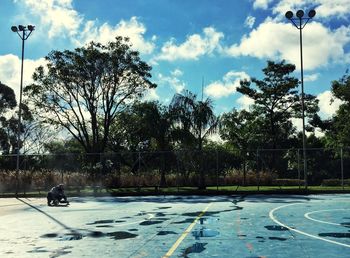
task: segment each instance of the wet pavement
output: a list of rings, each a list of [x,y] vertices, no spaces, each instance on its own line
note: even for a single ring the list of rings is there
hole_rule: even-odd
[[[281,257],[296,257],[341,258],[350,257],[350,195],[276,196],[261,195],[243,196],[217,196],[213,197],[193,196],[130,197],[70,198],[71,205],[67,207],[49,207],[45,205],[45,199],[0,199],[0,257],[145,257],[240,257],[244,258]]]

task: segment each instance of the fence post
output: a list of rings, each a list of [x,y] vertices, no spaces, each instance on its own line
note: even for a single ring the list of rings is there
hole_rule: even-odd
[[[344,176],[343,161],[343,149],[342,146],[340,151],[341,161],[341,182],[342,188],[344,191]]]
[[[216,147],[216,177],[217,191],[219,190],[219,172],[218,174],[219,166],[219,157],[218,150]]]
[[[259,149],[257,149],[257,182],[258,192],[260,189],[260,179],[259,164]]]
[[[299,191],[301,188],[301,180],[300,175],[301,177],[300,170],[300,149],[297,149],[297,158],[298,166],[297,164],[298,170],[298,181]]]

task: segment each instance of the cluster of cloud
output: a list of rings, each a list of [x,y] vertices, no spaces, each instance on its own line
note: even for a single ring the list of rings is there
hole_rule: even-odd
[[[261,59],[284,59],[299,66],[300,62],[298,30],[283,17],[286,10],[296,10],[300,8],[316,8],[318,18],[335,17],[342,19],[350,12],[350,6],[347,0],[307,0],[303,1],[287,0],[253,0],[253,9],[270,9],[275,16],[274,18],[268,17],[256,27],[256,18],[250,15],[246,18],[243,25],[250,30],[239,41],[229,45],[223,43],[224,33],[211,26],[205,27],[198,33],[188,35],[182,43],[173,38],[158,46],[156,35],[147,37],[147,28],[138,17],[132,17],[128,20],[122,20],[115,24],[105,23],[101,24],[96,20],[88,20],[74,9],[73,0],[12,0],[28,11],[27,16],[17,17],[26,22],[28,16],[36,18],[41,25],[38,30],[50,40],[54,40],[58,37],[67,37],[76,46],[80,46],[92,40],[104,43],[113,40],[116,35],[129,37],[134,49],[151,56],[150,61],[155,64],[160,61],[167,62],[172,62],[180,60],[197,60],[205,56],[217,55],[236,58],[243,56],[249,56]],[[311,72],[317,68],[333,63],[350,62],[350,54],[345,51],[346,46],[350,43],[350,26],[343,26],[333,29],[327,27],[314,19],[303,29],[304,64],[304,68]],[[240,80],[250,78],[244,71],[230,71],[220,80],[214,81],[205,87],[205,93],[209,96],[218,99],[235,93]],[[0,77],[3,83],[10,85],[18,85],[19,72],[20,66],[18,57],[11,55],[0,56]],[[183,73],[179,70],[174,70],[170,76],[159,74],[157,79],[160,84],[169,84],[175,92],[181,92],[187,85],[179,78]],[[44,63],[43,59],[37,60],[25,60],[25,68],[24,81],[30,83],[34,67]],[[153,89],[148,92],[146,99],[159,99],[157,91]],[[244,107],[251,105],[251,100],[241,97],[237,102]],[[318,79],[319,74],[314,73],[305,76],[305,81],[314,81]],[[322,103],[326,103],[328,94],[324,92],[319,98]],[[333,108],[338,106],[333,102]]]
[[[213,82],[206,86],[204,91],[206,95],[207,95],[215,99],[228,96],[236,92],[236,88],[240,86],[240,81],[243,80],[248,80],[250,79],[249,75],[242,71],[239,72],[235,71],[229,71],[229,72],[225,74],[222,80],[220,80]]]
[[[21,63],[21,59],[15,55],[9,54],[7,55],[0,56],[0,74],[1,82],[6,85],[14,89],[15,93],[18,99],[20,88],[20,83]],[[36,60],[32,60],[28,59],[24,60],[25,64],[25,68],[23,71],[23,86],[33,83],[32,76],[35,70],[35,68],[41,65],[44,65],[46,61],[45,61],[44,57]]]
[[[290,24],[276,21],[269,18],[252,31],[248,35],[244,35],[239,44],[234,44],[225,50],[227,54],[233,57],[244,56],[249,56],[256,57],[260,59],[284,59],[296,65],[298,70],[300,67],[299,31]],[[308,26],[304,28],[303,44],[304,54],[304,68],[307,70],[312,70],[319,67],[324,66],[331,62],[341,62],[345,59],[349,59],[343,48],[350,42],[350,27],[343,26],[333,31],[316,22],[311,22]]]
[[[186,41],[181,44],[176,45],[175,39],[170,39],[172,40],[166,42],[161,49],[161,53],[154,59],[158,60],[165,60],[172,61],[180,59],[187,60],[196,60],[200,57],[204,55],[212,54],[216,50],[220,48],[219,42],[224,36],[223,32],[218,32],[212,27],[207,27],[203,29],[203,35],[198,34],[194,34],[187,37]]]
[[[41,35],[47,35],[50,40],[60,37],[67,37],[76,46],[81,46],[93,40],[98,42],[105,43],[113,40],[117,35],[120,36],[129,37],[134,49],[144,54],[148,54],[152,53],[155,47],[154,41],[157,38],[153,35],[149,40],[145,39],[146,27],[139,21],[137,17],[131,17],[130,20],[121,20],[118,24],[112,25],[105,23],[101,25],[98,24],[97,20],[87,20],[73,8],[72,0],[14,0],[23,7],[30,12],[34,20],[38,19],[41,26],[38,28]],[[21,17],[21,20],[25,20],[25,17]]]

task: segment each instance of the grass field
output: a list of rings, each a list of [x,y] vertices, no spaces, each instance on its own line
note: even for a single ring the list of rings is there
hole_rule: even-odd
[[[118,188],[110,189],[86,187],[80,190],[72,189],[66,189],[65,191],[67,196],[132,196],[137,195],[141,196],[146,195],[203,195],[240,194],[254,194],[258,193],[263,194],[305,194],[350,193],[350,186],[309,186],[306,190],[304,186],[241,186],[233,185],[231,186],[209,186],[204,190],[200,190],[196,187],[169,187],[165,188],[153,187],[136,187]],[[42,197],[46,196],[46,191],[33,191],[23,192],[19,191],[18,196]],[[15,192],[2,192],[0,197],[15,197]]]

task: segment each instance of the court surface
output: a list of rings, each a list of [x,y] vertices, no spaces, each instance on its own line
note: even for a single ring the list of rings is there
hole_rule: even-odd
[[[350,257],[350,194],[334,195],[282,196],[272,195],[230,196],[172,196],[132,197],[70,198],[71,205],[67,207],[47,207],[45,199],[26,198],[14,199],[0,199],[0,257],[153,257],[237,257],[241,258],[276,257],[294,257],[341,258]]]

